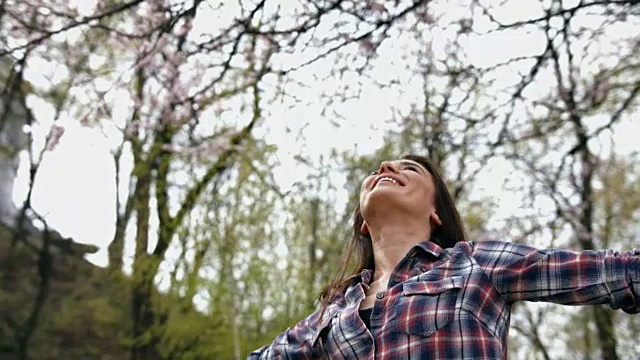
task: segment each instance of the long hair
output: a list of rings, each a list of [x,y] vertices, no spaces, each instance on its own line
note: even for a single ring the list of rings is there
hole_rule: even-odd
[[[374,260],[372,242],[370,235],[361,235],[360,230],[364,220],[358,203],[354,212],[352,234],[351,239],[342,257],[341,262],[332,280],[321,292],[319,298],[322,314],[335,295],[344,291],[348,285],[348,278],[361,272],[365,269],[374,269]],[[416,155],[403,155],[402,159],[412,160],[424,166],[432,176],[435,189],[435,201],[436,211],[442,223],[441,225],[433,229],[429,240],[444,248],[453,247],[457,242],[466,241],[466,235],[463,224],[452,197],[441,175],[428,158]],[[355,268],[347,275],[354,254],[356,259]]]

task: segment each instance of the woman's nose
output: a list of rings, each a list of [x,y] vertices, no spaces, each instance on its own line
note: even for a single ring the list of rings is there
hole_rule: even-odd
[[[387,161],[383,161],[380,166],[378,173],[380,174],[384,172],[386,172],[397,173],[398,169],[396,167],[393,163],[394,162]]]

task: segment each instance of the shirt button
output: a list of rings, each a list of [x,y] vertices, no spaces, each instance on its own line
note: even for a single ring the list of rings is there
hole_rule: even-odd
[[[376,294],[376,298],[378,299],[382,299],[384,298],[384,294],[383,292],[379,292]]]

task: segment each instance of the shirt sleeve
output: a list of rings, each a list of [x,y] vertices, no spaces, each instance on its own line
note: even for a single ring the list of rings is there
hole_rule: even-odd
[[[506,242],[485,241],[472,244],[472,256],[483,269],[496,288],[508,302],[520,300],[537,301],[545,301],[568,305],[597,304],[608,304],[614,309],[621,309],[629,313],[640,313],[640,249],[624,252],[617,252],[610,250],[577,252],[558,249],[538,249],[529,246]]]
[[[292,327],[288,328],[282,333],[277,336],[273,342],[258,349],[249,354],[247,360],[270,359],[308,359],[317,358],[316,354],[312,353],[314,348],[313,344],[316,338],[318,325],[319,312],[317,311],[312,314]]]

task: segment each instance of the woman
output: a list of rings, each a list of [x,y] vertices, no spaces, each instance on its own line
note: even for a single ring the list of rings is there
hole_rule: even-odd
[[[360,194],[360,204],[355,213],[353,237],[343,260],[342,276],[355,250],[359,260],[357,270],[345,280],[341,277],[322,291],[320,309],[277,337],[273,343],[250,354],[248,359],[270,359],[275,358],[298,359],[327,357],[333,359],[505,359],[507,352],[507,337],[511,306],[516,300],[547,301],[568,305],[587,304],[609,304],[612,308],[634,313],[640,311],[640,248],[631,252],[593,251],[576,252],[554,249],[539,250],[528,246],[505,242],[467,242],[460,217],[441,177],[426,158],[408,155],[397,161],[383,162],[378,170],[364,180]]]

